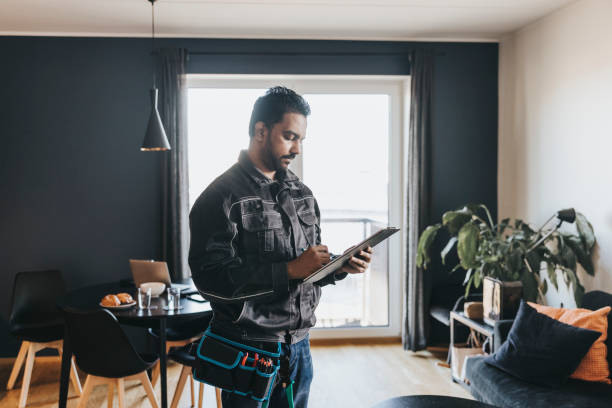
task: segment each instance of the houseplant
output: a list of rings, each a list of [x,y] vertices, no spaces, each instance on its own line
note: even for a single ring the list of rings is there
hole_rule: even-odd
[[[444,264],[448,254],[456,247],[459,263],[452,271],[462,268],[466,271],[464,282],[466,297],[472,287],[479,287],[484,277],[488,276],[504,281],[521,281],[523,285],[523,299],[531,301],[535,301],[547,293],[547,281],[540,276],[542,261],[546,264],[546,273],[551,283],[558,289],[557,271],[561,272],[565,284],[572,289],[577,305],[581,304],[584,289],[576,273],[577,264],[581,265],[587,274],[594,275],[595,271],[591,256],[595,240],[592,226],[582,214],[576,213],[576,233],[556,232],[548,239],[532,249],[530,248],[541,236],[541,232],[533,229],[525,222],[519,219],[512,221],[507,218],[495,224],[487,207],[482,204],[469,204],[460,209],[443,213],[442,222],[427,227],[420,236],[417,249],[417,266],[426,269],[431,261],[430,254],[432,245],[440,229],[445,228],[451,237],[440,254]]]

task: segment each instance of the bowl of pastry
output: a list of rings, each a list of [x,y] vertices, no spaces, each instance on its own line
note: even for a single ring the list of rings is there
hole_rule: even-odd
[[[137,303],[130,294],[126,293],[119,293],[117,294],[109,294],[103,297],[100,302],[100,306],[110,309],[125,309],[133,306]]]

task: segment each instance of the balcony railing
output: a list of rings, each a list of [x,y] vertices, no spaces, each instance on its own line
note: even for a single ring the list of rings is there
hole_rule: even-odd
[[[376,251],[369,269],[365,274],[348,277],[337,286],[325,291],[316,313],[317,319],[317,328],[339,328],[373,326],[383,326],[388,324],[388,252],[385,245],[381,244]],[[337,251],[339,247],[345,249],[388,225],[378,220],[367,217],[328,217],[321,220],[325,244],[329,246],[332,252]],[[342,228],[342,232],[328,224],[345,224],[347,228]],[[362,237],[356,236],[358,228]],[[331,234],[327,231],[332,230]]]

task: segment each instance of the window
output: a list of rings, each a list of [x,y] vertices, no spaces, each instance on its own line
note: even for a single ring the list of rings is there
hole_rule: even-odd
[[[303,95],[313,111],[308,120],[307,136],[300,156],[293,161],[291,169],[312,189],[321,209],[322,242],[334,253],[340,253],[366,236],[387,225],[402,226],[403,194],[402,190],[403,156],[402,133],[404,104],[403,96],[407,81],[405,77],[382,78],[299,76],[292,77],[214,76],[189,75],[188,80],[188,126],[190,206],[212,180],[235,163],[240,150],[249,147],[248,125],[254,101],[271,86],[284,85]],[[400,334],[401,307],[400,303],[403,271],[402,237],[397,233],[392,239],[376,247],[372,264],[367,274],[351,276],[334,286],[324,287],[320,304],[316,311],[317,321],[316,329],[311,332],[313,337],[395,336]]]

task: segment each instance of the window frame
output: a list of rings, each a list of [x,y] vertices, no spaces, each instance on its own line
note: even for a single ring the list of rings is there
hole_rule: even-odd
[[[266,89],[277,85],[285,86],[301,94],[331,94],[335,93],[354,94],[384,94],[389,95],[390,106],[389,125],[390,138],[389,143],[389,225],[406,226],[407,178],[407,149],[409,114],[410,76],[314,75],[251,75],[229,74],[186,74],[186,88],[221,88],[242,89],[249,88]],[[403,306],[405,302],[404,294],[406,263],[406,228],[389,240],[388,273],[388,326],[378,326],[342,328],[312,328],[309,336],[314,339],[385,337],[397,337],[401,335],[405,311]],[[290,168],[301,178],[303,173],[301,155],[297,155]]]

